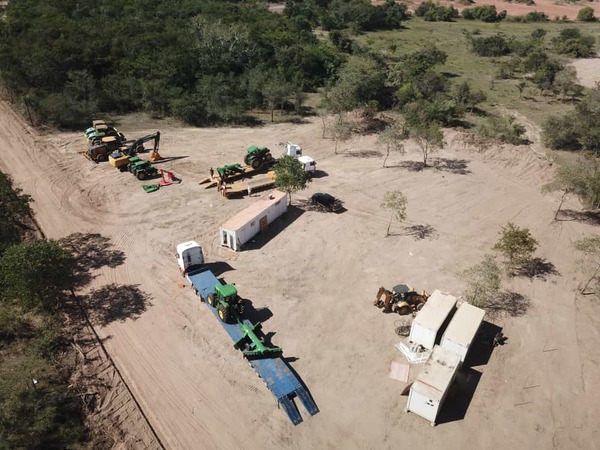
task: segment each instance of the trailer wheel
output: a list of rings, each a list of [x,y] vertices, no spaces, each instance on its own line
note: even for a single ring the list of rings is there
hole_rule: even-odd
[[[207,299],[208,304],[213,307],[215,307],[215,303],[216,303],[214,294],[213,293],[209,293]]]
[[[425,303],[423,302],[419,302],[416,307],[416,311],[420,311],[423,307]]]
[[[229,308],[225,306],[221,305],[219,305],[218,308],[218,315],[222,322],[228,322],[229,318]]]

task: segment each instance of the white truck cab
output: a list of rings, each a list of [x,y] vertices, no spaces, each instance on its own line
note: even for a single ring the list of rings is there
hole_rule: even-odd
[[[190,270],[203,264],[204,264],[204,257],[202,247],[195,241],[187,241],[177,245],[177,254],[176,256],[178,264],[183,276]]]
[[[285,145],[285,149],[284,154],[296,158],[302,156],[302,149],[299,145],[295,144],[292,143],[288,141]]]
[[[316,168],[316,163],[314,159],[308,156],[301,156],[297,159],[303,166],[304,167],[304,171],[309,173],[311,174],[315,172]]]

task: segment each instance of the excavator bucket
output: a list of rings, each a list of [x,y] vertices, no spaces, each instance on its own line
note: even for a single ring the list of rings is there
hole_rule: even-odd
[[[150,161],[153,162],[163,159],[157,151],[156,152],[152,152],[149,158]]]

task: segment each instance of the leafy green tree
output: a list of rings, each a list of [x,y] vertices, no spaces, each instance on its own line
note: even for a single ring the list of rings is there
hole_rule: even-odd
[[[476,126],[476,130],[478,134],[487,138],[514,145],[520,145],[527,142],[525,138],[526,129],[524,126],[517,122],[514,116],[503,116],[499,117],[490,117]]]
[[[391,151],[397,152],[401,154],[405,153],[403,142],[408,138],[408,134],[403,124],[393,123],[386,127],[378,136],[378,144],[385,146],[386,152],[382,165],[382,167],[386,168],[386,163]]]
[[[474,91],[472,90],[470,84],[466,81],[454,86],[453,99],[457,106],[465,110],[472,112],[475,107],[486,100],[486,97],[482,90]]]
[[[335,142],[335,146],[334,153],[337,154],[338,152],[339,143],[345,142],[351,138],[353,128],[353,124],[347,120],[341,113],[331,126],[331,131]]]
[[[549,182],[542,186],[542,192],[550,192],[561,191],[562,193],[561,200],[555,213],[554,220],[557,220],[560,211],[567,195],[571,193],[576,192],[580,195],[584,194],[586,183],[586,176],[585,171],[582,170],[581,164],[578,160],[577,162],[565,162],[557,168],[553,177]]]
[[[429,124],[423,124],[415,126],[410,126],[409,131],[410,137],[416,142],[423,156],[423,167],[427,167],[428,160],[432,153],[436,152],[444,148],[445,144],[442,131],[440,125],[434,122]]]
[[[406,219],[407,214],[406,210],[407,206],[407,200],[404,194],[400,191],[389,191],[384,194],[384,199],[380,206],[383,209],[390,211],[390,217],[388,225],[386,232],[386,237],[390,235],[390,230],[392,222],[394,218],[400,222]]]
[[[478,307],[484,307],[499,296],[500,292],[501,282],[502,277],[500,268],[493,256],[488,254],[484,256],[481,262],[462,272],[461,275],[467,286],[464,293],[465,299],[470,303]]]
[[[531,234],[528,228],[519,228],[509,221],[506,226],[502,227],[500,234],[501,236],[498,242],[494,245],[493,249],[499,251],[505,258],[510,273],[516,269],[529,267],[533,261],[533,255],[538,247],[538,242]]]
[[[506,39],[498,33],[497,35],[485,37],[471,37],[471,46],[473,52],[480,56],[487,57],[495,57],[507,55],[511,52],[510,46]]]
[[[28,227],[27,222],[31,214],[31,210],[29,205],[32,200],[29,195],[22,194],[20,189],[13,187],[11,178],[0,171],[0,256],[3,254],[7,247],[20,241],[24,232]]]
[[[66,290],[70,287],[73,280],[74,261],[73,256],[56,241],[48,240],[30,240],[8,248],[0,260],[0,289],[5,300],[17,300],[26,308],[40,308],[44,310],[51,310],[59,304]]]
[[[585,58],[594,55],[595,51],[594,47],[595,43],[595,38],[591,35],[584,34],[577,28],[566,28],[561,30],[558,36],[552,39],[552,43],[556,52],[558,53],[577,58]]]
[[[284,77],[276,72],[271,72],[267,77],[262,87],[262,93],[269,108],[271,117],[271,122],[274,122],[274,111],[278,105],[283,109],[283,105],[284,103],[292,93],[294,89],[291,83],[287,82]]]
[[[574,248],[578,251],[582,253],[582,257],[579,261],[581,271],[588,277],[584,284],[580,290],[581,293],[585,293],[592,283],[594,286],[594,293],[600,294],[598,287],[600,279],[598,277],[600,273],[600,236],[589,236],[579,240],[574,243]]]
[[[581,95],[583,88],[582,86],[578,84],[578,79],[576,69],[572,66],[566,66],[556,74],[553,85],[553,89],[557,94],[561,94],[566,99],[568,98],[573,99]]]
[[[580,9],[577,16],[577,21],[588,22],[594,22],[597,20],[594,13],[594,9],[588,6],[587,6]]]
[[[307,172],[306,173],[303,166],[296,158],[286,155],[280,158],[275,166],[275,187],[287,193],[289,197],[289,204],[291,204],[291,194],[296,191],[305,189],[309,180]]]
[[[544,145],[555,150],[561,149],[566,150],[575,150],[581,148],[581,144],[580,142],[578,128],[571,114],[567,115],[557,116],[551,116],[542,124],[542,138]]]

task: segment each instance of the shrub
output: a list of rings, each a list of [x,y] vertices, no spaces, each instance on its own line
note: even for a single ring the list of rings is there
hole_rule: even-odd
[[[520,145],[527,142],[524,136],[526,130],[524,126],[515,122],[515,118],[512,116],[507,117],[494,117],[490,118],[485,122],[478,125],[476,130],[482,136],[502,142],[515,145]]]
[[[505,18],[507,13],[504,10],[499,13],[498,14],[495,5],[485,5],[483,6],[478,6],[471,8],[467,8],[462,11],[462,18],[469,20],[475,20],[475,19],[490,23],[502,21]]]
[[[588,6],[579,10],[577,17],[578,22],[579,21],[586,22],[595,22],[596,18],[594,14],[594,9]]]
[[[471,38],[471,45],[474,52],[480,56],[488,57],[497,56],[503,56],[509,54],[511,51],[509,44],[505,38],[498,34],[499,35],[477,38]]]
[[[558,53],[577,58],[584,58],[592,56],[595,52],[594,48],[595,42],[595,38],[590,35],[582,34],[578,28],[568,28],[561,30],[559,36],[552,39],[552,43],[556,52]]]
[[[459,13],[458,10],[451,6],[447,7],[444,7],[431,1],[425,1],[419,5],[415,11],[415,15],[419,17],[423,17],[424,21],[451,21],[455,18],[459,17]]]

